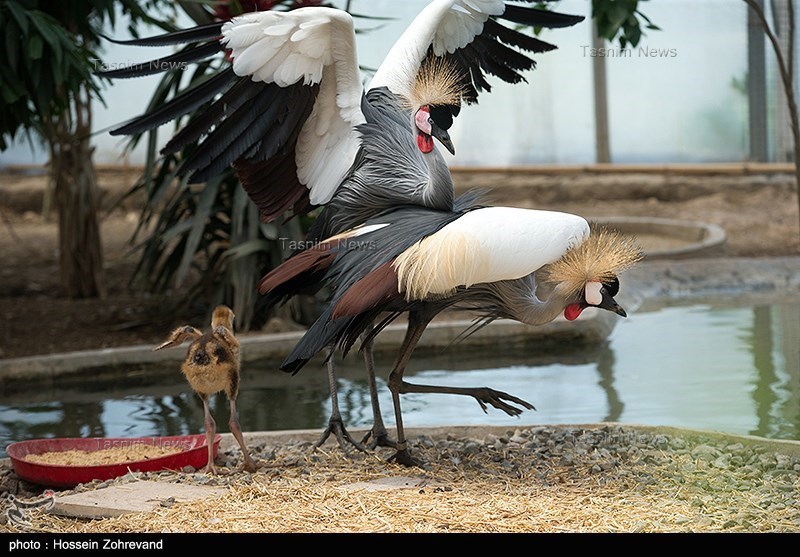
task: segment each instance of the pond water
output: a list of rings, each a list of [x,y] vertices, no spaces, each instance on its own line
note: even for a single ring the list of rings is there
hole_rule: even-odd
[[[538,409],[513,418],[491,407],[485,414],[471,397],[436,394],[408,394],[402,398],[405,426],[490,425],[514,427],[538,424],[620,422],[706,429],[784,439],[800,439],[800,296],[734,305],[717,302],[644,307],[619,322],[607,341],[601,345],[544,354],[484,354],[481,359],[455,346],[437,355],[414,358],[405,378],[414,383],[496,388],[531,402]],[[94,436],[125,437],[198,433],[203,431],[202,405],[175,368],[157,370],[145,369],[127,373],[125,381],[83,383],[80,388],[43,388],[0,397],[0,457],[9,442],[43,437]],[[295,377],[276,371],[274,362],[255,362],[247,364],[238,401],[242,428],[248,431],[324,428],[331,408],[324,369],[312,362]],[[355,352],[339,364],[340,409],[348,427],[370,427],[372,418],[368,389],[360,358]],[[227,402],[221,394],[213,400],[212,408],[221,433],[227,431]],[[382,414],[388,428],[394,424],[390,394],[381,377],[380,385]],[[386,369],[390,362],[378,360],[379,369]]]

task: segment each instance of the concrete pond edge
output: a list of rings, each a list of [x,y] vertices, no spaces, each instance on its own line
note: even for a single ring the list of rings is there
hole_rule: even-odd
[[[621,291],[617,299],[631,314],[644,304],[685,303],[710,297],[734,299],[756,296],[800,295],[800,256],[773,258],[721,258],[644,261],[623,276]],[[7,359],[0,360],[0,384],[7,389],[18,389],[72,376],[77,378],[103,369],[180,363],[184,355],[179,351],[153,351],[150,345],[133,346]],[[498,320],[459,342],[459,349],[490,349],[502,344],[541,342],[568,343],[598,343],[608,338],[620,318],[608,312],[589,309],[574,323],[561,318],[541,327],[533,327],[507,320]],[[302,336],[303,330],[283,333],[251,334],[241,336],[243,362],[266,360],[281,361]],[[419,345],[419,350],[447,348],[472,323],[468,320],[433,321]],[[405,333],[405,324],[396,324],[388,327],[375,341],[375,355],[395,353]]]

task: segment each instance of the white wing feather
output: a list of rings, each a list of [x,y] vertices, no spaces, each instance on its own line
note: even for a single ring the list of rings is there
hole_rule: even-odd
[[[240,76],[249,76],[253,80],[285,87],[300,82],[306,85],[320,84],[315,104],[298,137],[295,159],[299,181],[309,188],[309,198],[313,204],[323,204],[328,201],[351,165],[359,145],[359,137],[354,128],[365,120],[360,108],[362,89],[357,59],[353,21],[347,12],[331,8],[311,7],[284,12],[270,11],[248,13],[233,19],[222,26],[222,43],[230,49],[234,72]]]
[[[570,248],[580,244],[589,236],[589,224],[582,217],[566,213],[506,207],[488,207],[468,212],[430,236],[415,244],[395,260],[399,289],[410,300],[424,299],[430,295],[449,294],[458,287],[523,277],[560,258]],[[491,230],[491,234],[482,234],[486,230]]]

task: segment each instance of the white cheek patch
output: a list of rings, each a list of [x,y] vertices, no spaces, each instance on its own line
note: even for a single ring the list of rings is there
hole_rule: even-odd
[[[424,108],[420,108],[415,115],[415,123],[418,129],[427,135],[431,135],[431,126],[429,121],[430,115],[428,111]]]
[[[588,305],[597,306],[602,302],[602,297],[601,290],[603,285],[598,282],[587,282],[585,289],[585,299]]]

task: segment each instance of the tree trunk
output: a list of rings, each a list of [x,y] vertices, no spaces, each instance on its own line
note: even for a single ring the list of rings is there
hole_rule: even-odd
[[[93,148],[90,144],[91,120],[89,93],[73,98],[72,110],[56,119],[47,135],[51,153],[50,170],[52,179],[55,184],[55,199],[59,221],[59,251],[62,294],[71,298],[81,298],[104,297],[102,247],[97,215],[99,200],[95,169],[92,161]]]

